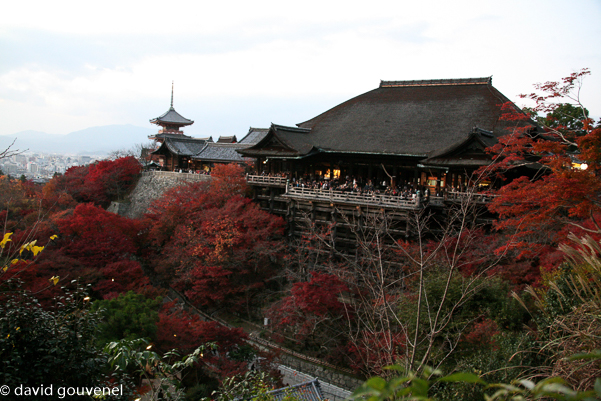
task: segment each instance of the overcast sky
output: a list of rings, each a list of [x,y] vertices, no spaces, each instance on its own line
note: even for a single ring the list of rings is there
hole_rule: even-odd
[[[148,121],[169,109],[171,82],[175,81],[175,110],[196,122],[184,131],[193,136],[245,135],[249,127],[268,127],[271,122],[290,126],[309,119],[343,101],[377,87],[380,80],[437,79],[493,76],[493,86],[519,104],[518,94],[532,91],[532,83],[555,80],[588,66],[593,73],[584,82],[582,100],[596,118],[601,115],[601,0],[549,1],[382,1],[378,0],[350,1],[164,1],[31,1],[3,2],[0,36],[0,136],[31,129],[60,135],[98,125],[125,124],[154,128]]]

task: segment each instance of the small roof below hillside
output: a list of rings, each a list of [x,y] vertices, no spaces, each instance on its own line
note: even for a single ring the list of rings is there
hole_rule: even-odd
[[[311,381],[267,392],[277,401],[282,401],[287,398],[305,401],[322,401],[324,398],[318,379],[316,379]]]

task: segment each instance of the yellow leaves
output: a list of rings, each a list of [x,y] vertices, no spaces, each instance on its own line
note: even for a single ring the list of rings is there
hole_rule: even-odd
[[[38,256],[44,249],[44,246],[37,246],[37,240],[25,243],[19,247],[19,256],[22,256],[24,251],[27,251],[31,253],[31,255],[27,254],[27,256],[33,255],[34,258]],[[12,266],[22,261],[26,263],[26,259],[16,258],[13,259],[8,262],[9,259],[15,255],[10,255],[11,252],[9,250],[9,254],[5,255],[3,259],[4,265],[0,264],[1,268],[1,272],[5,272]],[[5,249],[7,244],[12,241],[11,237],[14,233],[5,233],[3,237],[0,241],[0,248],[3,250]],[[51,241],[59,237],[53,234],[50,238]],[[3,252],[3,251],[0,251],[0,255]],[[53,277],[50,281],[53,281]]]
[[[18,259],[15,259],[11,260],[9,264],[4,266],[2,269],[4,273],[5,272],[6,272],[10,266],[14,265],[20,261],[20,259],[16,258]]]
[[[44,247],[34,246],[32,249],[32,251],[35,257],[36,256],[44,249]]]
[[[52,283],[54,284],[52,285],[56,285],[60,279],[60,277],[58,276],[54,276],[48,280]]]
[[[7,334],[6,339],[10,338],[10,334],[11,333]],[[16,329],[17,333],[20,329],[20,327],[17,327]]]
[[[44,248],[45,247],[36,246],[37,240],[34,240],[34,241],[24,244],[21,247],[19,253],[21,255],[23,251],[27,250],[33,253],[34,257],[38,255]]]
[[[6,233],[5,235],[4,233],[4,238],[0,242],[0,246],[3,250],[4,249],[6,244],[11,241],[10,236],[12,236],[13,233]]]

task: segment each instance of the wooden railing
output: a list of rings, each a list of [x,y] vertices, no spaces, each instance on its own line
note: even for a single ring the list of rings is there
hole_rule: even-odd
[[[259,176],[261,175],[247,175],[246,178],[248,184],[261,184],[265,185],[274,186],[285,187],[287,182],[287,178],[283,177]]]
[[[377,206],[408,209],[419,209],[422,205],[419,199],[405,199],[399,196],[395,196],[379,194],[367,195],[341,191],[316,189],[312,189],[297,187],[292,187],[288,186],[285,197],[294,198],[299,198],[311,200],[316,200],[329,201],[333,203],[346,203],[370,206]]]
[[[480,203],[487,203],[492,201],[496,196],[489,193],[461,192],[449,192],[442,196],[433,196],[423,199],[408,199],[398,196],[379,194],[374,194],[370,195],[351,192],[332,190],[312,189],[301,187],[295,187],[291,186],[286,177],[278,177],[251,175],[247,175],[246,178],[248,184],[262,185],[267,186],[286,188],[286,193],[282,196],[290,198],[300,198],[310,200],[316,200],[329,201],[335,203],[347,203],[361,205],[390,207],[408,209],[418,209],[429,204],[433,206],[443,206],[448,202],[461,202],[466,201]]]

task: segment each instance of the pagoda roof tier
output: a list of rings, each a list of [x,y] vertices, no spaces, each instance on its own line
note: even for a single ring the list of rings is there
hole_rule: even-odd
[[[163,126],[167,125],[172,126],[176,126],[181,127],[190,125],[195,122],[186,118],[181,115],[171,106],[167,112],[156,118],[150,120],[151,123]]]

